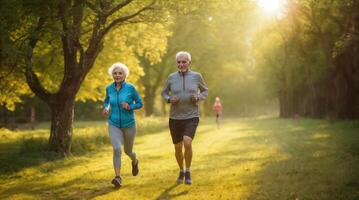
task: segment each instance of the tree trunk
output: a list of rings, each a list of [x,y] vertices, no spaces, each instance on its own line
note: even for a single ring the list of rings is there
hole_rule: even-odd
[[[9,120],[8,117],[8,111],[6,107],[6,103],[5,102],[2,106],[2,107],[4,111],[1,117],[2,119],[2,116],[4,120],[3,123],[4,127],[8,127]]]
[[[3,106],[4,111],[3,115],[4,119],[3,117],[4,121],[2,122],[4,123],[4,127],[7,127],[8,125],[8,111],[6,107],[6,103],[4,103]]]
[[[149,94],[147,91],[149,90],[146,90],[145,93],[146,96],[144,97],[145,109],[145,116],[147,117],[151,116],[154,112],[154,102],[155,94]]]
[[[279,94],[279,102],[280,114],[280,118],[287,118],[289,117],[288,110],[288,102],[287,97],[288,99],[287,92],[283,91],[280,91]]]
[[[35,106],[33,102],[31,102],[30,109],[30,121],[31,129],[34,130],[35,128],[36,114],[36,110]]]
[[[50,150],[62,153],[66,155],[71,155],[71,145],[73,129],[72,127],[74,114],[74,99],[68,99],[64,98],[58,100],[58,104],[50,106],[52,113],[51,125],[51,129],[49,141]]]

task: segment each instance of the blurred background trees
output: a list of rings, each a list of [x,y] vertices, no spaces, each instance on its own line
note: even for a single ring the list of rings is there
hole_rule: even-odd
[[[58,94],[62,88],[70,85],[63,84],[66,71],[66,57],[62,37],[67,34],[75,34],[71,30],[78,30],[79,38],[68,49],[74,48],[77,53],[71,54],[78,64],[81,60],[81,50],[77,43],[88,49],[95,25],[101,22],[101,12],[108,11],[116,5],[127,4],[123,8],[113,13],[100,28],[104,28],[119,17],[135,13],[148,5],[148,10],[108,30],[98,42],[98,53],[90,56],[94,64],[84,71],[81,81],[77,82],[78,87],[70,87],[73,93],[75,120],[102,120],[100,113],[105,86],[113,80],[107,74],[108,67],[115,62],[122,62],[129,66],[131,72],[127,81],[136,85],[144,101],[145,108],[139,111],[138,115],[149,116],[166,116],[167,106],[160,97],[161,88],[168,74],[176,70],[175,55],[178,51],[189,51],[192,55],[192,69],[202,73],[209,87],[209,97],[201,106],[203,115],[212,115],[211,106],[216,96],[220,97],[224,105],[224,116],[253,116],[276,113],[281,117],[294,117],[298,116],[319,118],[342,119],[359,118],[359,3],[354,0],[317,1],[313,0],[287,0],[269,1],[273,4],[263,5],[263,1],[244,0],[240,1],[191,1],[185,0],[173,2],[161,1],[69,1],[68,10],[61,21],[61,5],[59,1],[24,1],[8,0],[1,3],[0,12],[1,55],[0,60],[0,113],[2,126],[9,126],[14,123],[49,120],[58,108],[50,100],[44,105],[44,94],[33,92],[27,84],[25,73],[30,60],[33,72],[43,87],[42,91],[49,95]],[[64,29],[64,20],[71,27],[76,25],[79,16],[82,20],[77,29]],[[36,37],[36,45],[32,49],[31,42]],[[69,95],[62,95],[62,99],[67,99]],[[77,3],[82,5],[81,9],[76,7]],[[46,17],[46,23],[39,20]]]
[[[357,1],[348,0],[327,2],[306,0],[307,1],[288,1],[286,13],[278,20],[274,20],[267,24],[256,37],[255,48],[255,57],[263,78],[273,95],[279,99],[280,117],[290,117],[296,114],[311,117],[328,117],[332,119],[353,119],[359,116],[358,102],[359,80],[358,37],[359,9]]]

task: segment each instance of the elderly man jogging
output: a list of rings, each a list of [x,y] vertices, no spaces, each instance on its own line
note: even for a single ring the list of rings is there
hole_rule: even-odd
[[[199,113],[198,102],[205,99],[208,94],[208,88],[200,73],[192,71],[189,68],[191,61],[191,55],[187,52],[181,52],[176,53],[177,68],[179,70],[169,75],[162,91],[162,96],[166,102],[171,104],[169,120],[169,126],[172,139],[175,149],[175,156],[180,170],[177,182],[180,183],[192,184],[192,178],[191,180],[190,170],[192,158],[192,144],[199,121]],[[183,161],[185,161],[185,165],[186,169],[184,171]],[[183,146],[184,148],[184,154],[183,151]]]

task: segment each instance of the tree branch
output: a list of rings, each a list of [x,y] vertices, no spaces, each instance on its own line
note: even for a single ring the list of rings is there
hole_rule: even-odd
[[[3,75],[0,75],[0,81],[4,80],[4,79],[14,72],[16,64],[11,64],[10,67],[10,71],[9,71]]]
[[[72,31],[73,32],[71,40],[72,38],[73,42],[74,50],[75,51],[79,50],[80,54],[80,63],[82,63],[83,58],[84,50],[81,43],[80,42],[80,37],[82,29],[83,12],[83,8],[85,3],[83,0],[76,0],[74,6],[73,5],[73,10],[74,12],[72,14],[73,18]]]
[[[311,14],[306,10],[305,9],[304,7],[299,7],[300,10],[309,21],[310,21],[317,31],[316,33],[320,35],[322,35],[322,31],[320,26],[316,21],[314,16],[314,12],[312,8],[311,11],[312,11]]]
[[[97,14],[101,13],[101,11],[92,3],[88,1],[86,1],[85,4],[86,5]]]
[[[30,34],[29,38],[29,42],[28,44],[30,48],[30,52],[26,55],[25,60],[25,72],[26,80],[31,90],[39,97],[47,103],[50,105],[53,94],[52,94],[45,89],[40,82],[37,76],[33,70],[32,67],[32,62],[33,50],[35,47],[38,41],[38,34],[42,29],[44,27],[45,21],[46,21],[44,17],[40,17],[38,21],[37,25],[35,28],[34,34]]]
[[[155,0],[148,5],[140,9],[136,12],[130,15],[125,16],[118,18],[114,20],[106,27],[100,32],[100,35],[103,36],[110,30],[117,25],[128,20],[133,18],[137,16],[143,12],[147,10],[153,9],[152,6],[154,5],[155,1]]]
[[[109,17],[110,16],[114,13],[127,5],[133,1],[134,0],[125,0],[121,3],[120,3],[112,9],[107,13],[104,14],[105,18]]]

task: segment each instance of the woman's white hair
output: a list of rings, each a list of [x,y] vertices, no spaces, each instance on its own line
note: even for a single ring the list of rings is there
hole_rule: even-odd
[[[188,58],[189,61],[191,61],[191,54],[188,52],[184,51],[180,51],[176,53],[176,61],[178,57],[184,55]]]
[[[112,74],[114,70],[118,68],[119,69],[121,69],[124,73],[126,78],[127,78],[129,74],[129,70],[127,66],[125,64],[118,62],[119,63],[115,63],[108,69],[108,73],[112,78]]]

